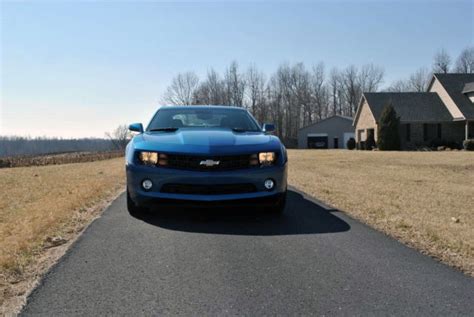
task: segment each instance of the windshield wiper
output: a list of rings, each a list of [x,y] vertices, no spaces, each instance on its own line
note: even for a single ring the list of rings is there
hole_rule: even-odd
[[[159,131],[170,132],[172,132],[176,131],[180,128],[167,127],[163,127],[165,128],[156,128],[148,130],[151,132]]]

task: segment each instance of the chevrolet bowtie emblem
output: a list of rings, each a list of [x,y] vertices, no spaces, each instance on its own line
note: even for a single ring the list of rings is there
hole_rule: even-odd
[[[208,159],[200,162],[200,166],[204,166],[203,165],[207,167],[211,167],[216,166],[220,164],[220,161],[215,161],[211,159]]]

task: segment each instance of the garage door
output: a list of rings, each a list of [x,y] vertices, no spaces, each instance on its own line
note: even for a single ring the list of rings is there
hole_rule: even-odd
[[[317,149],[328,149],[328,136],[308,136],[307,139],[307,146],[308,148]]]

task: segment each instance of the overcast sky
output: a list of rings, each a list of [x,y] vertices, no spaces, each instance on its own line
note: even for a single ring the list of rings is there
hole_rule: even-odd
[[[268,1],[260,2],[169,3],[149,2],[6,2],[1,1],[1,86],[0,135],[13,135],[80,137],[92,136],[101,137],[120,123],[147,122],[158,106],[161,95],[173,76],[180,72],[192,70],[202,77],[211,66],[221,73],[232,60],[237,60],[243,69],[253,62],[269,76],[283,62],[303,62],[308,66],[324,60],[327,68],[372,63],[383,66],[386,72],[385,86],[394,80],[404,78],[421,66],[431,67],[432,57],[440,48],[444,48],[455,58],[464,47],[474,44],[474,1],[387,1],[305,2],[277,3]]]

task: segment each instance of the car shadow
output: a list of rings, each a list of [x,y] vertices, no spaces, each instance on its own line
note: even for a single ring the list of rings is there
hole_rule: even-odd
[[[282,235],[315,234],[343,232],[350,230],[350,226],[346,222],[294,191],[288,190],[287,204],[283,214],[276,214],[263,210],[254,210],[247,208],[242,209],[229,207],[208,209],[192,208],[181,209],[177,208],[154,209],[134,217],[152,225],[171,230],[200,233],[236,235],[248,235],[263,236]]]

